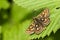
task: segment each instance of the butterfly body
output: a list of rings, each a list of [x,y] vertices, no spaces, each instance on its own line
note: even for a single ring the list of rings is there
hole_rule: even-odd
[[[32,23],[28,28],[26,31],[28,34],[34,34],[32,33],[38,34],[42,32],[44,30],[45,30],[46,27],[44,26],[47,26],[50,22],[49,14],[49,10],[46,8],[45,10],[35,17],[33,18],[33,22]]]

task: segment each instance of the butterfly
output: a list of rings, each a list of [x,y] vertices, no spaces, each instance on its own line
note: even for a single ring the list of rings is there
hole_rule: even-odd
[[[49,13],[49,9],[47,8],[43,10],[40,14],[33,18],[33,20],[31,24],[26,31],[28,34],[34,34],[32,33],[38,34],[42,32],[42,31],[46,29],[46,27],[50,22],[50,17],[49,19],[50,14]]]

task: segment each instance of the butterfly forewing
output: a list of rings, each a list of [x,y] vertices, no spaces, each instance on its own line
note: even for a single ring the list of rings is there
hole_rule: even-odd
[[[42,16],[43,14],[45,18],[48,17],[49,17],[49,9],[47,8],[42,12]]]
[[[34,18],[34,19],[32,23],[28,28],[27,30],[26,30],[28,34],[34,34],[32,33],[38,34],[42,32],[44,30],[45,30],[46,27],[44,26],[47,26],[50,22],[49,13],[49,9],[45,8],[47,9],[43,10],[40,14],[35,17]]]
[[[28,28],[26,31],[28,34],[33,34],[35,29],[35,23],[33,21],[32,23]]]
[[[36,18],[40,18],[38,19],[45,17],[43,18],[49,17],[49,9],[47,8],[44,10],[38,15],[37,16]]]

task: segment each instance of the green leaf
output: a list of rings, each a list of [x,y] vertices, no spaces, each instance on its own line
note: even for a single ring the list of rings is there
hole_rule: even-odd
[[[10,5],[7,0],[0,0],[0,8],[7,9],[9,6]]]
[[[51,32],[53,31],[53,32],[56,32],[60,28],[59,26],[60,26],[58,22],[59,22],[60,19],[60,8],[59,9],[56,9],[57,7],[60,7],[59,3],[60,4],[60,1],[59,0],[41,0],[41,1],[37,0],[35,1],[35,0],[32,0],[30,1],[30,0],[14,0],[15,4],[14,3],[11,12],[12,14],[11,14],[11,20],[8,23],[3,25],[4,27],[3,26],[4,40],[30,40],[30,39],[36,39],[36,38],[40,38],[41,37],[44,38],[47,35],[49,36]],[[50,11],[50,24],[46,27],[46,30],[44,30],[41,34],[37,35],[36,34],[30,35],[25,32],[26,30],[29,26],[31,24],[32,18],[34,17],[35,13],[36,12],[36,16],[39,12],[37,10],[40,9],[41,10],[41,8],[45,8],[46,7],[46,8],[49,8]],[[21,20],[24,22],[21,22]],[[37,9],[35,10],[35,9]],[[34,12],[33,12],[34,11]],[[37,11],[37,12],[36,11]],[[40,11],[41,12],[41,11]],[[58,24],[57,23],[58,23]]]
[[[42,7],[48,7],[46,6],[50,5],[48,6],[53,5],[55,4],[60,5],[58,4],[57,3],[59,0],[39,0],[41,1],[37,0],[14,0],[15,3],[19,6],[21,6],[25,8],[32,9],[38,9]],[[55,1],[56,3],[54,3]]]
[[[3,31],[1,30],[2,28],[0,25],[0,33]]]

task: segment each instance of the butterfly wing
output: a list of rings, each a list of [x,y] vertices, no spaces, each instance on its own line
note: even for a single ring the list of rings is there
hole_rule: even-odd
[[[28,34],[33,34],[35,30],[35,23],[33,21],[32,23],[28,28],[26,31]]]
[[[43,26],[47,26],[50,22],[50,19],[48,18],[44,18],[46,19],[42,22]]]
[[[49,24],[50,23],[49,14],[49,9],[46,8],[41,14],[41,16],[44,16],[40,19],[42,22],[43,26],[45,26]]]
[[[49,15],[49,11],[50,10],[46,9],[36,17],[34,19],[32,23],[26,31],[28,34],[33,34],[34,33],[38,34],[42,32],[46,27],[44,27],[50,23]]]
[[[42,14],[44,18],[49,17],[50,13],[49,15],[49,9],[47,7],[42,13]]]
[[[39,15],[36,15],[38,16],[34,18],[38,18],[39,19],[45,17],[43,18],[49,17],[49,9],[47,7],[46,9],[42,11]]]
[[[45,26],[48,25],[50,23],[49,14],[49,9],[46,8],[45,10],[36,17],[40,22],[41,23],[43,23],[41,24]]]
[[[47,9],[45,9],[42,13],[38,15],[35,19],[38,23],[37,25],[39,26],[35,26],[36,28],[35,33],[38,34],[42,32],[42,31],[46,29],[46,27],[44,26],[46,26],[50,23],[49,14],[49,10]]]
[[[38,34],[42,32],[45,28],[46,27],[44,27],[40,24],[38,25],[37,23],[36,27],[35,34]]]

